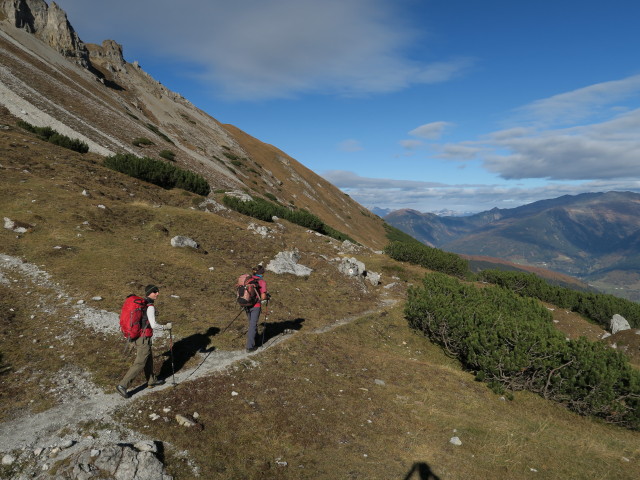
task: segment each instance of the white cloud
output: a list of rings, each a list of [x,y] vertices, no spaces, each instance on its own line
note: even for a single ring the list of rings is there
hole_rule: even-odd
[[[363,147],[359,141],[355,139],[346,139],[338,144],[338,148],[342,151],[351,152],[362,151]]]
[[[370,178],[360,176],[352,172],[335,170],[323,173],[323,177],[350,195],[353,199],[366,206],[394,209],[411,208],[424,212],[448,209],[460,212],[477,212],[489,210],[495,207],[502,208],[511,208],[541,200],[563,196],[590,192],[621,191],[629,191],[640,192],[640,180],[594,181],[577,184],[565,183],[553,183],[543,186],[473,185],[475,184],[457,185],[407,180]]]
[[[476,158],[483,150],[483,148],[477,145],[466,142],[456,144],[447,144],[440,146],[433,146],[438,151],[437,158],[452,160],[470,160]]]
[[[522,115],[524,119],[534,124],[550,127],[555,125],[564,126],[585,120],[593,115],[619,113],[620,106],[612,104],[640,96],[640,75],[634,75],[623,79],[599,83],[536,101],[519,109],[518,113]]]
[[[413,150],[419,148],[425,144],[422,141],[413,139],[405,139],[407,140],[402,140],[399,142],[402,147],[408,150]]]
[[[288,98],[303,93],[325,93],[347,95],[358,95],[401,90],[411,85],[444,82],[464,72],[473,62],[468,59],[458,59],[430,64],[416,62],[407,56],[406,51],[419,37],[398,4],[382,0],[244,0],[236,2],[138,0],[134,2],[121,0],[58,0],[61,7],[67,11],[71,22],[83,39],[97,28],[105,36],[124,44],[125,57],[132,46],[192,65],[198,72],[199,79],[219,96],[238,99]]]
[[[451,125],[450,123],[442,121],[438,121],[422,125],[408,132],[410,135],[425,139],[432,140],[440,139],[445,129]]]
[[[557,180],[627,179],[640,177],[640,138],[637,134],[640,130],[640,108],[599,124],[556,130],[522,132],[510,136],[500,135],[494,137],[493,148],[508,153],[487,155],[484,160],[484,165],[488,170],[497,174],[506,179],[543,178]]]

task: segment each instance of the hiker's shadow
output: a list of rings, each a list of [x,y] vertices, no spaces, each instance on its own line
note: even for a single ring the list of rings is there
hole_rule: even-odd
[[[417,479],[418,480],[440,480],[438,476],[435,475],[428,464],[424,462],[415,462],[412,468],[407,474],[404,479],[405,480]]]
[[[295,318],[297,319],[280,322],[262,322],[261,325],[262,330],[258,332],[259,337],[257,340],[257,345],[264,345],[271,339],[282,334],[293,333],[294,331],[298,331],[302,329],[302,323],[306,320],[302,318]]]
[[[207,348],[211,337],[219,333],[220,329],[216,327],[211,327],[204,333],[197,333],[179,340],[173,344],[173,348],[161,354],[165,358],[158,374],[158,378],[166,378],[176,371],[178,371],[193,357],[198,353],[207,353],[213,351],[215,347]]]

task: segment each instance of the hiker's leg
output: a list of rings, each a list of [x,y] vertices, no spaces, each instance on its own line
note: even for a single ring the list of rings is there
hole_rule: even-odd
[[[144,339],[148,345],[148,356],[145,363],[144,368],[144,373],[147,383],[152,383],[156,381],[156,377],[154,373],[153,359],[152,348],[152,341],[151,337]]]
[[[144,370],[147,362],[147,357],[150,356],[150,344],[142,337],[140,337],[133,342],[136,347],[136,357],[134,362],[120,383],[123,387],[128,388],[129,384],[133,381],[138,374]]]
[[[249,328],[247,334],[246,345],[246,349],[251,349],[255,348],[255,339],[257,331],[257,325],[261,310],[260,307],[254,307],[249,310],[248,314],[249,324]]]

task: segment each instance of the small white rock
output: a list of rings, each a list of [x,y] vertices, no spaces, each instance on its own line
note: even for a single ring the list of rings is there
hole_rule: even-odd
[[[463,444],[459,438],[460,437],[455,436],[451,438],[449,442],[454,445],[459,446]]]
[[[7,454],[3,456],[2,461],[2,465],[12,465],[16,460],[16,458],[14,456]]]

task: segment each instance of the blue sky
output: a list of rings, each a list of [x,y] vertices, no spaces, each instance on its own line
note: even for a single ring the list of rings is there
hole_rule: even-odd
[[[233,124],[262,141],[275,145],[368,207],[430,211],[478,212],[495,208],[510,208],[543,199],[594,191],[640,191],[640,2],[633,0],[537,0],[321,0],[57,0],[82,40],[94,44],[110,38],[122,44],[126,61],[138,61],[146,72],[221,122]]]

